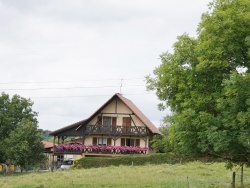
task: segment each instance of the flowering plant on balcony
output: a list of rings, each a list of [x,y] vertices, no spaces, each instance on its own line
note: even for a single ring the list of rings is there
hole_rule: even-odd
[[[114,147],[116,146],[107,146],[106,149],[107,152],[114,153]]]
[[[74,143],[72,144],[64,144],[56,145],[56,147],[55,145],[56,151],[61,152],[85,152],[86,148],[84,145],[78,143]]]
[[[104,153],[123,154],[142,154],[147,152],[149,148],[145,147],[141,147],[135,146],[137,147],[129,146],[115,146],[97,145],[87,145],[87,146],[77,143],[73,143],[75,144],[64,144],[56,145],[56,151],[59,152],[79,153],[83,153],[87,152],[92,153]]]

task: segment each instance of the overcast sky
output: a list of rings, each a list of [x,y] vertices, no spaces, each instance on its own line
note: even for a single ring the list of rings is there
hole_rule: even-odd
[[[150,120],[159,128],[163,115],[170,114],[169,110],[162,112],[157,109],[158,100],[154,93],[146,91],[145,76],[151,74],[156,66],[160,65],[159,55],[167,51],[171,52],[172,46],[176,41],[176,37],[186,32],[191,36],[195,36],[197,27],[201,19],[201,14],[208,10],[207,4],[212,0],[99,0],[0,0],[0,91],[11,95],[16,94],[26,98],[30,98],[34,103],[33,110],[39,113],[38,117],[39,127],[43,129],[54,130],[87,118],[91,115],[104,103],[116,93],[121,93],[127,98],[133,101]]]

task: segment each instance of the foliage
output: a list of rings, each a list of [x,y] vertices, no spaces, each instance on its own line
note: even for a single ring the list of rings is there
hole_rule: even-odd
[[[157,153],[161,153],[170,152],[172,151],[170,146],[168,138],[169,136],[169,128],[171,128],[167,125],[163,125],[158,129],[161,131],[162,135],[154,135],[154,136],[151,142],[151,146]]]
[[[171,159],[167,157],[166,158],[167,154],[161,154],[155,155],[157,154],[154,154],[150,155],[135,155],[137,156],[131,155],[127,156],[107,157],[87,157],[79,159],[74,161],[74,168],[92,168],[105,167],[113,165],[113,166],[126,165],[132,165],[132,163],[137,166],[138,165],[153,164],[161,164],[166,163],[171,161]]]
[[[32,110],[33,102],[30,101],[30,99],[26,99],[17,95],[12,96],[12,98],[7,94],[3,93],[0,97],[0,162],[4,162],[9,161],[22,166],[20,167],[24,167],[28,164],[32,165],[39,161],[43,160],[42,154],[43,152],[43,145],[41,145],[41,134],[37,128],[38,121],[37,120],[37,113]]]
[[[8,137],[11,131],[15,129],[22,120],[25,119],[29,120],[33,122],[37,122],[37,113],[33,111],[32,110],[33,102],[30,101],[30,99],[26,99],[17,95],[14,95],[11,99],[8,94],[3,93],[0,97],[0,134],[1,140],[2,140]]]
[[[41,132],[38,131],[36,123],[31,122],[27,120],[24,120],[19,124],[15,130],[10,133],[9,137],[5,140],[6,146],[6,154],[11,162],[16,165],[20,165],[21,169],[27,169],[29,165],[35,165],[39,163],[45,161],[45,157],[43,153],[44,148],[43,147],[42,140],[40,136]]]
[[[217,108],[220,113],[218,114],[217,119],[218,123],[210,126],[210,130],[205,130],[203,134],[200,135],[203,139],[208,141],[209,144],[201,141],[201,146],[203,149],[203,151],[209,152],[209,150],[213,150],[215,154],[220,155],[223,153],[223,157],[234,162],[245,162],[249,161],[250,157],[250,142],[249,144],[250,136],[250,129],[249,125],[250,121],[250,75],[248,74],[242,76],[236,72],[231,73],[231,77],[223,82],[223,88],[221,96],[217,101]]]
[[[48,130],[39,129],[40,132],[41,130],[41,135],[42,139],[46,141],[53,142],[53,136],[48,135],[52,132]]]
[[[250,161],[250,149],[249,145],[250,133],[250,117],[249,113],[250,107],[250,91],[249,87],[250,69],[250,1],[246,0],[214,0],[210,5],[210,12],[202,14],[202,19],[197,31],[197,38],[192,38],[185,34],[179,37],[173,48],[173,53],[166,52],[160,56],[162,64],[154,70],[154,77],[147,76],[147,85],[149,90],[156,90],[156,94],[162,102],[159,106],[159,109],[164,110],[168,105],[174,114],[169,118],[171,124],[168,137],[167,139],[173,150],[177,152],[192,155],[212,155],[227,160],[238,163]]]
[[[119,156],[107,157],[86,157],[75,160],[74,163],[73,168],[95,168],[111,166],[127,165],[131,165],[138,166],[148,164],[165,164],[165,163],[169,164],[184,163],[192,161],[197,161],[197,160],[205,162],[212,162],[216,161],[216,159],[212,157],[211,158],[203,157],[197,157],[195,158],[191,156],[185,155],[179,155],[172,153],[155,153],[157,154],[139,155],[127,155]]]

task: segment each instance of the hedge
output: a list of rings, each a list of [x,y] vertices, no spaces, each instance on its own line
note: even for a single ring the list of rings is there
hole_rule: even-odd
[[[72,168],[94,168],[112,166],[126,165],[125,166],[132,165],[136,165],[155,164],[162,164],[166,163],[168,164],[183,163],[197,160],[206,161],[211,161],[211,159],[205,158],[199,158],[199,159],[187,156],[175,155],[177,154],[169,153],[156,153],[158,154],[138,155],[128,155],[113,157],[88,157],[82,158],[75,160]]]

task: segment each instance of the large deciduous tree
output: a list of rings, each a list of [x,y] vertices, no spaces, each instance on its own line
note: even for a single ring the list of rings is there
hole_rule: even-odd
[[[0,97],[0,162],[4,162],[7,160],[11,160],[17,164],[19,164],[15,162],[20,162],[19,166],[24,164],[21,162],[20,158],[24,158],[26,155],[26,161],[30,163],[30,164],[34,164],[34,160],[29,158],[31,153],[35,156],[36,162],[40,162],[43,158],[39,157],[42,152],[41,147],[42,146],[41,142],[41,138],[39,132],[37,128],[38,121],[37,120],[37,113],[32,110],[33,102],[28,99],[15,95],[10,98],[9,94],[2,93]],[[29,161],[32,160],[32,162]]]
[[[8,158],[11,162],[17,165],[20,165],[21,169],[25,169],[27,170],[29,166],[33,166],[37,164],[38,162],[42,162],[45,158],[44,154],[43,153],[44,149],[43,147],[41,135],[41,131],[38,131],[36,123],[32,122],[28,120],[22,120],[24,121],[20,122],[16,129],[10,133],[9,137],[5,140],[6,146],[6,147],[5,151]]]
[[[154,70],[154,76],[147,76],[147,86],[149,90],[155,90],[158,97],[162,102],[159,106],[160,109],[165,109],[168,105],[173,113],[169,120],[171,124],[169,136],[169,142],[174,150],[181,153],[196,155],[211,155],[223,158],[234,162],[249,163],[250,159],[250,50],[250,0],[214,0],[210,5],[210,11],[202,15],[202,19],[197,30],[197,37],[193,38],[185,34],[179,37],[173,47],[173,53],[166,52],[160,56],[162,61],[161,65]]]

